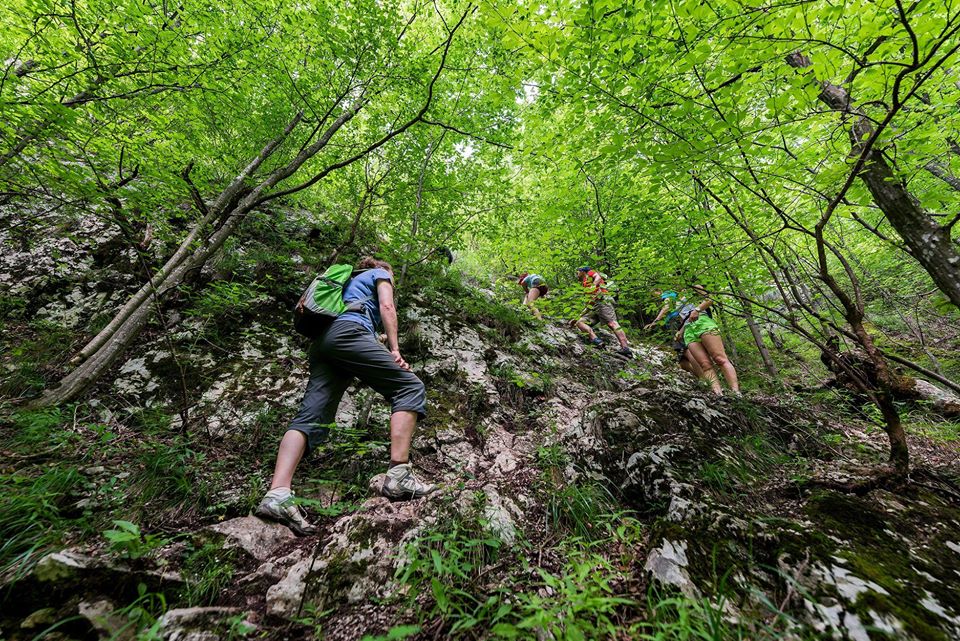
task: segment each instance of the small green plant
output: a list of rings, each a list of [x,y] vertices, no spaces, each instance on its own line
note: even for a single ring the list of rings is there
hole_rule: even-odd
[[[188,315],[202,318],[211,319],[225,317],[238,317],[251,310],[268,299],[260,286],[254,283],[245,283],[233,281],[214,281],[206,286],[194,300],[191,305],[186,311]]]
[[[484,569],[496,561],[500,556],[502,544],[499,538],[490,534],[479,516],[483,503],[482,494],[477,497],[475,512],[442,521],[432,530],[410,543],[405,550],[406,562],[400,566],[396,577],[399,582],[412,586],[408,594],[415,595],[424,591],[432,597],[432,607],[421,613],[427,617],[438,616],[450,622],[449,634],[455,636],[477,628],[486,628],[499,622],[511,609],[503,604],[505,588],[491,592],[480,587]]]
[[[197,472],[203,468],[204,454],[193,450],[183,441],[178,439],[170,442],[153,442],[146,446],[138,453],[136,471],[130,478],[130,495],[141,510],[139,516],[148,523],[166,509],[177,511],[194,509],[207,503],[210,489]]]
[[[234,550],[226,549],[214,542],[208,542],[192,552],[184,562],[182,572],[185,584],[181,596],[191,606],[201,606],[212,605],[223,590],[231,584],[235,571],[236,554]]]
[[[616,615],[620,609],[635,606],[635,600],[616,595],[611,583],[617,574],[606,560],[596,554],[574,557],[558,576],[539,570],[543,589],[535,587],[516,596],[516,605],[510,608],[510,620],[497,623],[491,629],[496,638],[507,639],[547,638],[577,640],[615,638],[621,636],[622,631]]]
[[[237,639],[243,638],[249,635],[256,630],[256,626],[247,621],[246,615],[242,613],[228,618],[226,621],[227,626],[226,641],[233,641]]]
[[[169,543],[172,539],[153,534],[143,534],[138,525],[129,521],[121,520],[113,520],[115,529],[104,530],[103,535],[109,542],[111,551],[115,553],[130,559],[139,559],[150,554],[155,550]]]
[[[418,625],[400,625],[392,627],[385,635],[372,636],[368,634],[361,638],[361,641],[399,641],[410,637],[419,633],[422,628]]]
[[[843,444],[844,438],[843,434],[837,433],[829,433],[822,436],[824,443],[830,446],[837,447]]]
[[[321,639],[324,637],[323,626],[325,620],[328,615],[334,612],[337,608],[322,609],[318,608],[316,604],[308,602],[303,605],[303,608],[300,616],[294,619],[295,623],[312,629],[312,637],[316,639]]]

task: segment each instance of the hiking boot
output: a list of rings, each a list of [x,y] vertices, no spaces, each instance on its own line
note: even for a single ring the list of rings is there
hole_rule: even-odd
[[[287,498],[282,500],[266,495],[253,513],[261,518],[279,523],[287,527],[299,536],[309,536],[317,533],[317,528],[307,521],[303,509],[296,503],[292,492]]]
[[[392,500],[407,500],[420,498],[429,494],[436,489],[435,485],[424,483],[417,478],[412,469],[412,465],[408,463],[394,466],[387,471],[381,487],[381,494]]]
[[[603,340],[598,337],[594,338],[590,342],[594,347],[601,348],[605,345],[604,344]]]
[[[633,354],[629,347],[625,347],[617,350],[616,351],[617,354],[630,358],[633,357]]]

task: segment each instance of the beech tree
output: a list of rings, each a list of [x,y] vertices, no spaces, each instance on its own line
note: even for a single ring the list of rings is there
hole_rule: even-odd
[[[63,140],[53,143],[53,136],[97,141],[71,152],[89,172],[77,172],[58,190],[75,194],[84,190],[74,183],[89,178],[89,190],[105,199],[118,219],[132,212],[131,192],[143,185],[146,172],[177,169],[179,197],[189,196],[197,216],[172,253],[74,358],[75,368],[36,402],[54,405],[77,397],[125,351],[163,300],[222,248],[249,211],[277,202],[290,202],[334,172],[368,157],[418,125],[442,130],[443,123],[424,124],[435,103],[443,101],[444,77],[453,59],[468,54],[469,46],[457,52],[455,44],[476,9],[468,4],[451,8],[421,5],[404,12],[399,6],[293,8],[267,5],[232,19],[215,6],[182,6],[169,16],[158,9],[148,17],[158,24],[153,30],[130,31],[111,17],[125,8],[106,4],[79,8],[69,2],[58,11],[28,13],[19,18],[27,34],[18,44],[18,58],[7,63],[8,74],[20,82],[2,95],[30,95],[21,118],[7,131],[10,143],[4,157],[8,195],[24,194],[16,168],[29,165],[43,182],[54,183],[65,154]],[[162,63],[140,57],[108,64],[102,59],[118,49],[125,51],[146,37],[155,49],[168,38],[172,42]],[[80,53],[66,74],[62,63],[36,62],[46,50],[51,34],[78,45]],[[158,74],[195,72],[198,65],[205,72],[177,84],[183,103],[170,105],[156,88]],[[157,156],[152,147],[168,136],[183,142],[199,134],[172,158]],[[192,58],[212,44],[211,63],[178,68],[177,45],[185,58]],[[86,98],[39,98],[58,84],[68,86],[58,92],[66,96],[79,84]],[[114,83],[135,83],[142,74],[152,80],[117,95]],[[224,182],[219,179],[232,156],[238,171]],[[116,149],[116,137],[130,133],[132,140]],[[114,108],[114,101],[125,99],[123,112]],[[147,123],[157,124],[145,135],[142,130]],[[114,171],[108,170],[110,158],[117,158]],[[227,17],[227,25],[207,21]],[[48,183],[45,188],[56,194],[58,186]],[[210,151],[225,147],[223,157]]]

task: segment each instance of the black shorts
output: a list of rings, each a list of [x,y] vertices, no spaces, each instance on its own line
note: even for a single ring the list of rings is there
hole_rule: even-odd
[[[371,387],[391,403],[391,411],[414,411],[423,419],[426,409],[425,386],[416,375],[400,367],[385,346],[378,342],[373,333],[357,323],[343,319],[334,322],[326,332],[312,342],[309,350],[310,376],[300,410],[287,429],[299,431],[307,437],[308,452],[326,440],[344,392],[356,378]]]
[[[536,289],[540,292],[540,296],[546,296],[549,290],[547,285],[543,284],[536,287],[534,288]]]
[[[676,353],[678,362],[683,360],[687,346],[683,341],[674,341],[672,344],[672,348]]]

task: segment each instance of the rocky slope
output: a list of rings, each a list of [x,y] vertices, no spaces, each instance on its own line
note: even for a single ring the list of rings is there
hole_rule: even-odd
[[[210,296],[173,302],[166,313],[167,333],[153,328],[102,385],[54,424],[75,435],[38,460],[8,433],[20,464],[3,472],[36,479],[53,459],[76,460],[81,483],[50,499],[81,513],[53,544],[21,559],[22,572],[6,570],[1,623],[4,639],[108,638],[227,639],[245,637],[354,639],[391,633],[391,638],[605,638],[668,630],[687,614],[719,638],[960,639],[960,519],[954,451],[913,439],[937,467],[918,471],[911,482],[858,495],[828,489],[883,460],[883,436],[835,410],[798,399],[749,392],[744,399],[714,398],[674,366],[671,355],[654,346],[640,345],[632,362],[586,347],[562,324],[536,324],[498,302],[496,293],[461,284],[457,274],[432,273],[402,295],[403,353],[427,384],[430,415],[415,436],[415,465],[442,488],[428,499],[394,504],[367,491],[386,461],[387,408],[366,389],[348,390],[331,444],[300,469],[300,494],[321,525],[320,535],[301,539],[245,514],[262,491],[279,435],[298,404],[305,376],[302,342],[289,332],[282,294],[263,286],[260,301],[225,318],[201,313]],[[108,257],[99,273],[94,255],[111,237],[100,228],[68,242],[5,251],[0,279],[11,296],[42,291],[7,322],[25,328],[20,344],[43,342],[45,335],[81,333],[133,279],[122,269],[127,254]],[[165,472],[188,483],[173,499],[147,494],[148,480]],[[136,520],[126,539],[119,524],[108,534],[80,523]],[[28,366],[8,355],[4,364],[12,378],[26,380]],[[229,292],[215,265],[205,277]],[[34,416],[21,413],[12,420],[20,430]],[[153,459],[143,454],[138,438],[157,450]],[[27,323],[26,316],[42,317],[50,326]]]

